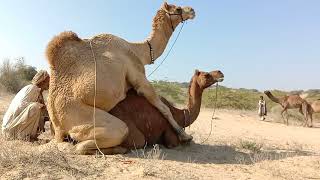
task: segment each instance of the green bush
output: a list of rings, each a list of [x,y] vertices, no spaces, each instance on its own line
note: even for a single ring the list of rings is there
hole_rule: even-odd
[[[169,101],[173,103],[180,104],[186,103],[185,102],[187,95],[179,83],[164,81],[160,80],[162,81],[152,81],[151,83],[155,89],[158,94],[159,95],[164,97]]]
[[[0,67],[0,83],[7,91],[12,93],[16,93],[23,87],[29,83],[37,72],[35,67],[30,66],[25,64],[24,59],[25,58],[18,58],[15,63],[11,63],[9,59],[5,59]]]
[[[259,91],[255,89],[247,89],[243,88],[237,89],[220,86],[219,85],[218,92],[217,108],[228,109],[254,110],[257,110],[258,106],[258,102],[262,94],[267,103],[268,111],[271,112],[272,108],[280,106],[278,104],[271,101],[264,93]],[[158,94],[168,99],[171,103],[181,104],[186,102],[188,97],[187,93],[188,91],[186,83],[182,83],[163,81],[153,81],[152,83]],[[215,104],[216,94],[216,90],[214,86],[205,90],[202,97],[202,107],[213,108]],[[302,92],[308,94],[307,101],[312,101],[320,98],[319,90],[310,90]],[[271,90],[272,94],[277,97],[281,97],[287,94],[297,93],[295,92],[287,92],[276,90]],[[314,115],[316,119],[319,115]]]

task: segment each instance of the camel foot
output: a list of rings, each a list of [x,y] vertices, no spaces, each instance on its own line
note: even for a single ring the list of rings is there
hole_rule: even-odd
[[[194,138],[192,136],[187,134],[183,129],[181,132],[180,130],[180,133],[178,135],[180,141],[183,142],[189,142]]]

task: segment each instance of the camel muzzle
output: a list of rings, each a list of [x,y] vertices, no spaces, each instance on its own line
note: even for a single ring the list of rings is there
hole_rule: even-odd
[[[217,80],[218,82],[222,82],[224,79],[224,77],[219,78]]]

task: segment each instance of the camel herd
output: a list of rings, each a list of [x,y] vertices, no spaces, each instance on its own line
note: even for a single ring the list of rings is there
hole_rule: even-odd
[[[216,82],[224,81],[224,74],[218,70],[210,72],[203,72],[196,70],[191,79],[188,92],[189,100],[187,108],[181,110],[174,107],[165,99],[158,96],[146,77],[144,65],[151,64],[164,52],[169,40],[175,29],[180,23],[195,17],[195,11],[190,7],[182,7],[170,5],[165,2],[158,11],[152,22],[152,31],[146,40],[139,42],[130,42],[111,34],[101,34],[88,39],[81,39],[73,32],[69,31],[61,33],[53,38],[47,45],[46,54],[50,67],[51,74],[48,98],[48,110],[52,124],[55,140],[60,143],[69,137],[76,141],[76,154],[95,154],[98,149],[105,154],[124,153],[131,149],[140,148],[148,144],[161,143],[168,147],[174,147],[182,143],[190,141],[192,137],[184,132],[183,128],[188,126],[195,121],[200,111],[202,91]],[[302,111],[311,114],[320,110],[320,104],[314,104],[314,111],[310,111],[304,101],[294,97],[274,98],[269,91],[267,95],[274,101],[282,105],[285,110],[289,108],[298,108]]]

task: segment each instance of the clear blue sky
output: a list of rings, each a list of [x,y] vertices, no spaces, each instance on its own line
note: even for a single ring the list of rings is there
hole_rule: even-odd
[[[196,68],[207,71],[215,69],[223,70],[226,78],[223,84],[230,87],[236,87],[253,88],[261,90],[268,89],[282,89],[287,90],[320,88],[320,0],[268,0],[264,1],[242,0],[209,1],[201,0],[178,0],[167,2],[182,5],[190,5],[196,10],[196,18],[185,25],[181,35],[172,52],[164,64],[150,79],[166,79],[172,81],[188,81]],[[151,29],[151,20],[162,3],[162,0],[107,0],[90,1],[80,0],[27,0],[0,0],[0,59],[24,56],[27,63],[40,69],[49,69],[44,54],[47,42],[56,34],[65,30],[71,30],[77,33],[81,38],[87,38],[99,33],[111,33],[122,37],[130,41],[138,41],[146,38]],[[147,67],[148,72],[155,68],[155,64]],[[176,32],[169,44],[170,45],[177,34]],[[161,60],[163,55],[157,62]]]

